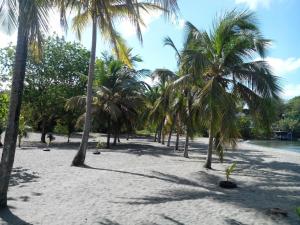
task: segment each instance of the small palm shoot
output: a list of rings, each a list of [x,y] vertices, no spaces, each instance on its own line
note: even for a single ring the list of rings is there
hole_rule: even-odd
[[[234,171],[236,167],[236,163],[235,161],[232,165],[226,168],[226,177],[227,183],[229,180],[229,178],[233,171]]]
[[[237,188],[237,184],[233,182],[229,181],[229,178],[230,176],[236,168],[236,162],[233,163],[233,164],[226,168],[225,173],[226,171],[226,181],[221,181],[219,182],[219,186],[223,188],[230,189]]]

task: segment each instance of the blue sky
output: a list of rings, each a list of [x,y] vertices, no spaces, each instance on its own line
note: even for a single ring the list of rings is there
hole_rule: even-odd
[[[128,45],[134,48],[134,53],[138,54],[145,60],[137,67],[146,69],[164,68],[176,70],[176,60],[173,50],[167,47],[163,47],[163,38],[169,35],[180,49],[183,39],[185,21],[190,21],[200,29],[210,29],[213,20],[218,14],[222,14],[227,10],[231,10],[235,8],[248,9],[255,11],[262,31],[265,37],[273,40],[273,44],[266,59],[273,68],[274,73],[280,77],[280,82],[283,88],[282,98],[288,99],[300,94],[300,44],[298,41],[300,37],[300,13],[299,15],[300,4],[300,0],[178,0],[180,9],[180,16],[177,21],[166,21],[159,13],[145,14],[144,19],[147,27],[143,29],[143,33],[144,41],[142,46],[135,35],[132,27],[127,21],[122,21],[117,24],[118,29],[127,41]],[[59,34],[63,34],[59,26],[58,13],[53,13],[50,20],[51,26],[50,32],[56,32]],[[16,34],[10,36],[0,33],[0,48],[11,41],[15,41]],[[88,27],[82,36],[81,42],[85,47],[90,48],[90,28]],[[97,52],[98,56],[103,49],[110,49],[109,45],[99,39]],[[72,32],[68,32],[66,39],[72,41],[77,40]]]

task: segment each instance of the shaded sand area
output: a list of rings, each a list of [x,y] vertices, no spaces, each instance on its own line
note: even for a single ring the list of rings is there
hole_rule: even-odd
[[[67,139],[57,138],[50,152],[43,152],[40,145],[17,150],[15,164],[9,194],[9,203],[10,209],[0,212],[0,224],[36,224],[51,225],[55,224],[74,225],[84,224],[125,225],[152,225],[156,224],[171,225],[209,224],[239,225],[300,224],[295,212],[295,207],[300,205],[300,153],[282,152],[243,143],[239,145],[239,150],[226,153],[225,161],[222,165],[215,157],[213,166],[214,170],[207,170],[202,168],[205,159],[207,139],[197,139],[191,145],[190,159],[186,159],[181,156],[183,152],[174,152],[172,148],[165,147],[146,138],[138,138],[129,140],[121,139],[122,144],[111,150],[103,150],[101,155],[93,155],[91,149],[87,154],[86,162],[91,168],[82,168],[70,167],[71,161],[77,149],[79,138],[73,138],[71,144],[62,143]],[[237,182],[239,188],[234,190],[226,190],[218,187],[217,182],[225,178],[224,170],[231,162],[237,162],[237,169],[232,176],[233,180]],[[267,213],[268,209],[277,207],[288,211],[288,217],[272,216]],[[26,142],[24,146],[33,146],[36,144]],[[33,140],[39,139],[31,134]]]

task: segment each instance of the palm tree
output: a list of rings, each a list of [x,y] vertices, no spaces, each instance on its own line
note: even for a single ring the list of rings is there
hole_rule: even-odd
[[[221,152],[224,147],[228,143],[234,146],[238,133],[236,127],[237,104],[241,100],[247,103],[252,113],[258,112],[260,104],[267,99],[277,98],[280,90],[277,79],[271,72],[267,63],[263,60],[254,60],[257,54],[264,59],[266,52],[266,48],[270,44],[270,40],[264,38],[255,22],[254,14],[247,11],[238,12],[235,10],[227,13],[216,22],[211,32],[202,32],[190,23],[186,23],[187,31],[187,46],[182,55],[183,64],[191,71],[196,71],[200,80],[204,82],[203,88],[198,91],[194,106],[199,110],[203,122],[208,127],[209,133],[209,144],[206,161],[204,167],[211,168],[212,159],[213,143],[215,137],[217,149]]]
[[[195,86],[198,88],[199,87],[198,83],[195,78],[194,71],[189,71],[183,63],[182,58],[182,51],[179,51],[172,39],[169,37],[164,38],[164,45],[172,48],[175,52],[175,57],[177,58],[177,62],[179,69],[178,76],[171,86],[173,94],[174,100],[173,98],[175,104],[172,111],[177,113],[173,116],[175,118],[179,117],[181,121],[185,127],[185,132],[186,134],[185,141],[183,157],[187,158],[189,157],[188,153],[189,139],[193,136],[194,130],[193,125],[192,104]],[[177,130],[176,145],[175,150],[178,150],[179,133]],[[184,44],[184,49],[188,46],[187,39]],[[177,129],[180,130],[180,126],[178,123]]]
[[[152,120],[158,121],[158,125],[156,131],[156,132],[158,136],[158,142],[164,144],[165,136],[165,129],[164,129],[167,117],[170,107],[170,101],[172,90],[170,85],[174,80],[176,76],[176,74],[169,70],[165,69],[157,69],[152,73],[152,78],[153,80],[157,80],[157,84],[159,95],[159,96],[154,103],[153,109],[152,109],[149,113],[150,120],[154,121]]]
[[[12,0],[1,1],[0,10],[0,27],[6,27],[6,31],[10,31],[17,27],[18,29],[18,34],[13,72],[9,110],[6,130],[4,144],[0,166],[0,208],[3,208],[7,206],[7,191],[14,160],[19,123],[20,110],[21,106],[23,89],[28,47],[28,42],[33,43],[37,41],[38,47],[42,38],[42,31],[47,30],[47,13],[49,5],[49,2],[45,0],[24,0],[20,1]]]
[[[105,38],[109,40],[113,47],[118,58],[126,62],[128,50],[125,46],[124,41],[115,29],[114,23],[115,19],[127,19],[135,25],[138,38],[142,41],[141,25],[144,23],[141,17],[140,11],[144,11],[149,12],[149,10],[162,10],[166,16],[169,16],[178,10],[177,1],[175,0],[161,0],[141,2],[137,0],[85,0],[81,1],[77,0],[70,0],[66,1],[61,1],[60,10],[61,8],[63,22],[65,22],[65,10],[68,6],[78,11],[73,20],[73,27],[77,32],[80,38],[80,33],[91,19],[92,23],[92,41],[89,71],[88,76],[86,107],[85,120],[81,144],[79,150],[73,160],[72,165],[75,166],[83,166],[84,164],[91,122],[91,115],[92,95],[93,97],[92,89],[94,74],[95,58],[96,52],[97,26]]]

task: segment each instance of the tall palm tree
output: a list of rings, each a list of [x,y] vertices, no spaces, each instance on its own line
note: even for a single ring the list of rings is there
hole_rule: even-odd
[[[202,89],[198,91],[194,106],[199,110],[204,122],[208,128],[209,132],[209,144],[206,161],[204,167],[211,168],[214,137],[217,142],[217,147],[219,151],[228,143],[234,146],[238,133],[235,125],[237,110],[237,104],[241,99],[246,102],[253,114],[258,111],[262,101],[273,98],[277,98],[280,90],[277,79],[272,73],[266,61],[262,60],[253,60],[258,55],[263,59],[266,54],[266,48],[270,44],[270,40],[264,38],[255,21],[256,21],[254,14],[250,12],[233,10],[233,11],[226,13],[215,23],[211,32],[200,31],[190,23],[186,23],[187,29],[187,46],[182,55],[183,64],[191,71],[196,71],[200,79],[204,80],[204,85]]]
[[[65,1],[62,1],[60,6],[63,22],[65,22],[65,13],[67,8],[70,7],[76,10],[77,14],[74,18],[73,23],[73,27],[77,32],[79,37],[81,32],[90,20],[92,23],[92,41],[89,71],[88,78],[86,101],[86,113],[84,126],[81,144],[79,150],[73,160],[72,165],[75,166],[83,166],[84,164],[90,128],[92,97],[92,88],[94,76],[94,70],[96,50],[97,28],[98,28],[103,36],[110,41],[119,59],[123,59],[128,62],[126,54],[128,50],[125,46],[124,41],[115,29],[114,23],[116,19],[126,19],[133,23],[136,28],[136,32],[141,42],[142,40],[141,25],[143,25],[143,21],[140,12],[143,11],[150,13],[149,10],[162,10],[165,14],[167,16],[177,12],[178,8],[176,0],[157,0],[153,1],[151,0],[142,2],[137,0],[69,0]]]
[[[195,77],[195,72],[189,69],[183,64],[182,57],[182,52],[187,48],[189,39],[185,40],[183,51],[179,51],[172,39],[169,37],[164,38],[164,45],[172,48],[175,52],[175,57],[177,58],[177,62],[179,69],[178,76],[171,86],[172,86],[172,89],[175,102],[175,107],[173,111],[178,115],[174,118],[179,117],[185,127],[185,132],[186,134],[185,141],[183,157],[188,158],[189,156],[188,151],[189,143],[189,139],[193,136],[194,130],[193,124],[192,105],[193,98],[194,92],[195,87],[199,88],[199,83]],[[175,149],[178,149],[179,134],[177,131],[176,145]],[[178,129],[181,126],[177,126]]]
[[[154,103],[153,109],[150,111],[149,116],[151,120],[154,120],[159,121],[158,124],[157,128],[158,142],[164,144],[165,144],[164,138],[165,136],[165,131],[164,127],[169,110],[172,90],[170,85],[174,80],[176,78],[176,74],[169,70],[165,69],[157,69],[152,73],[152,78],[153,80],[157,80],[157,84],[159,95],[159,96]]]
[[[42,32],[47,30],[47,12],[49,8],[49,2],[45,0],[24,0],[20,1],[14,0],[4,0],[0,2],[0,27],[5,27],[7,32],[15,28],[18,28],[18,34],[13,72],[9,110],[3,149],[0,166],[0,208],[7,207],[7,193],[9,181],[14,161],[15,152],[18,133],[20,110],[21,106],[23,89],[28,47],[28,43],[38,43],[38,47],[42,37]]]

